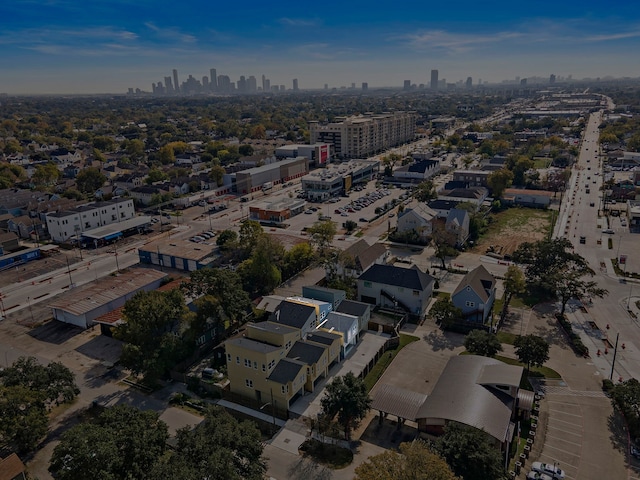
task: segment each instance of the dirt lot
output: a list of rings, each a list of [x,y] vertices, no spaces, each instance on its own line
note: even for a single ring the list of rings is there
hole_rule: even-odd
[[[472,252],[484,255],[492,244],[495,252],[503,255],[513,253],[520,243],[541,240],[547,236],[551,227],[552,212],[547,210],[520,208],[512,208],[492,215],[492,219],[487,231],[479,240]]]

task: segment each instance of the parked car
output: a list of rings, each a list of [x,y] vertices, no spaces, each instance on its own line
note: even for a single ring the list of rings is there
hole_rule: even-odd
[[[639,459],[640,459],[640,448],[639,450],[636,446],[632,445],[630,449],[630,453],[634,458]]]
[[[565,476],[565,472],[558,467],[554,465],[546,463],[538,462],[533,462],[531,467],[532,471],[545,474],[552,477],[555,480],[564,480]]]
[[[554,480],[548,475],[543,473],[532,471],[530,471],[527,475],[527,480]]]
[[[614,230],[609,228],[610,229],[603,229],[602,232],[604,234],[615,234]]]

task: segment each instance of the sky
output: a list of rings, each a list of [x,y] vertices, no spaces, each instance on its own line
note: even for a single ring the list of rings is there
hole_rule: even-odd
[[[635,2],[626,0],[590,1],[561,0],[507,1],[416,1],[328,0],[313,2],[282,0],[130,0],[3,0],[0,4],[0,93],[18,94],[125,93],[129,87],[150,91],[152,82],[162,81],[176,67],[182,82],[190,74],[199,80],[213,68],[237,81],[240,75],[260,77],[264,74],[273,83],[291,88],[293,78],[298,78],[300,89],[348,86],[367,82],[369,87],[402,86],[404,80],[428,85],[431,69],[438,69],[440,78],[451,84],[471,76],[474,83],[555,74],[560,77],[640,77],[640,11]]]

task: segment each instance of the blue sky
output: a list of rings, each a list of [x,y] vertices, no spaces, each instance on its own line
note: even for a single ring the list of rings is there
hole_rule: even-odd
[[[431,2],[408,0],[385,3],[356,0],[310,2],[285,0],[197,1],[135,0],[4,0],[0,5],[0,93],[124,93],[129,86],[147,90],[177,67],[182,81],[190,74],[199,79],[213,68],[235,81],[242,75],[268,76],[273,84],[283,84],[290,88],[292,78],[298,78],[301,89],[367,83],[371,86],[400,86],[406,78],[417,84],[429,82],[429,72],[434,67],[449,83],[471,77],[496,82],[507,78],[556,75],[577,77],[640,76],[640,15],[635,2],[615,0],[604,2],[581,1],[447,1]]]

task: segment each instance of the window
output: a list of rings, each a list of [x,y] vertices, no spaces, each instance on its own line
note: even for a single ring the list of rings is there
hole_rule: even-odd
[[[228,362],[232,362],[232,355],[228,353],[227,356],[227,360]]]
[[[266,372],[266,366],[263,362],[262,367],[262,371],[265,372]]]
[[[258,366],[258,365],[257,361],[254,361],[253,364],[253,368],[257,370]]]
[[[416,290],[413,290],[413,296],[418,296],[420,295],[420,291]]]
[[[236,362],[239,366],[240,362],[240,357],[238,356],[236,356]]]
[[[288,385],[282,385],[281,387],[281,391],[283,394],[288,393],[289,389],[288,390]]]
[[[466,300],[465,305],[468,307],[475,307],[475,302],[467,301]]]
[[[369,288],[371,288],[372,287],[372,283],[368,281],[364,281],[364,287]]]
[[[251,368],[251,360],[245,358],[244,361],[244,366],[250,368]]]
[[[245,386],[249,388],[253,388],[253,380],[249,379],[245,379]]]

